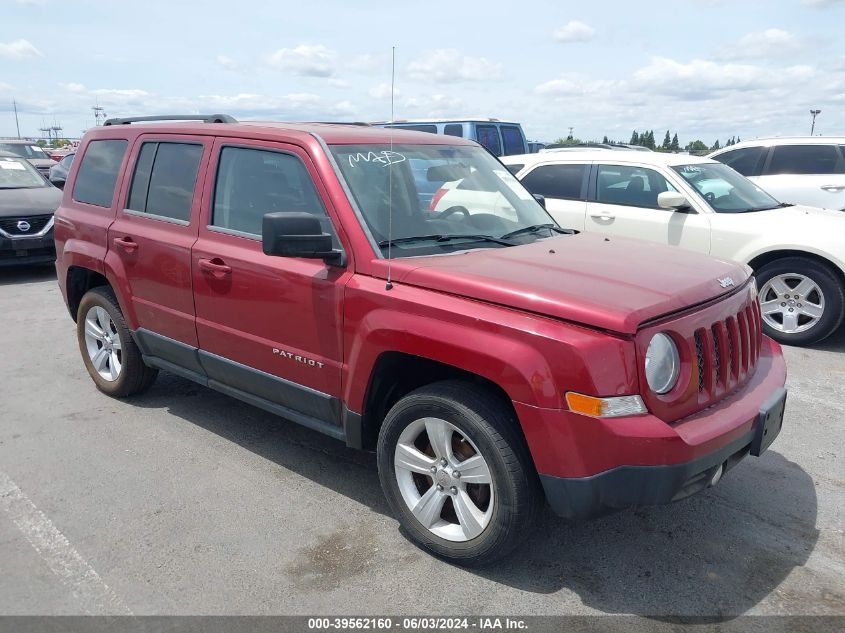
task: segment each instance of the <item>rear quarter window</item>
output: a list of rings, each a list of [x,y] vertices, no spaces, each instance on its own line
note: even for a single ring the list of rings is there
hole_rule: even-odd
[[[128,143],[126,139],[109,139],[90,142],[81,160],[74,185],[73,198],[76,201],[108,208],[112,206],[115,190],[115,186]]]
[[[761,160],[767,148],[761,147],[747,147],[726,152],[714,158],[732,168],[744,176],[755,176],[759,174]]]
[[[389,128],[408,130],[437,134],[437,129],[436,125],[393,125],[391,126],[385,126]]]

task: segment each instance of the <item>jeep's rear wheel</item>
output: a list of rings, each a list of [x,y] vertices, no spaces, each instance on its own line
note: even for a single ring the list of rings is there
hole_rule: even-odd
[[[468,383],[448,381],[421,388],[401,399],[388,413],[381,430],[378,445],[378,464],[383,489],[394,512],[412,539],[436,555],[464,564],[485,564],[504,556],[515,547],[531,525],[542,502],[537,478],[525,445],[518,433],[512,411],[495,396]]]
[[[779,342],[790,345],[806,345],[820,341],[834,332],[842,322],[845,309],[842,285],[834,272],[821,264],[803,257],[790,257],[774,261],[760,268],[756,274],[759,291],[764,332]]]
[[[98,389],[111,396],[122,397],[130,396],[146,390],[155,380],[158,371],[145,365],[140,351],[132,338],[115,297],[110,288],[98,287],[86,292],[80,303],[77,315],[77,334],[79,346],[85,366]]]

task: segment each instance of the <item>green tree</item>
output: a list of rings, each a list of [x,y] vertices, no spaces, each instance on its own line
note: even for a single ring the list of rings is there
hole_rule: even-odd
[[[37,145],[40,147],[44,147],[48,144],[47,143],[44,139],[40,139],[36,141],[36,145]]]
[[[640,145],[640,137],[637,131],[635,130],[634,130],[631,137],[629,144],[634,145]]]
[[[669,148],[672,151],[678,151],[680,150],[679,141],[677,133],[676,132],[672,138]]]
[[[610,142],[608,139],[607,135],[604,135],[602,143],[607,144],[611,143]]]
[[[704,152],[709,150],[708,146],[700,140],[696,140],[688,143],[685,149],[688,151],[697,152]]]
[[[663,142],[660,149],[667,150],[670,148],[671,143],[671,139],[669,130],[667,130],[665,134]]]
[[[717,139],[714,144],[710,149],[714,151],[720,149],[721,147],[719,140]]]
[[[653,130],[649,130],[645,135],[645,141],[640,144],[652,150],[656,149],[655,139]]]

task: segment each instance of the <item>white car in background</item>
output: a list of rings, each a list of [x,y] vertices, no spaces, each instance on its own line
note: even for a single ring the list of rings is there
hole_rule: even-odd
[[[845,137],[807,137],[773,138],[742,142],[712,153],[710,157],[729,166],[758,184],[765,190],[781,201],[845,211]]]
[[[780,342],[796,345],[815,343],[832,334],[841,325],[845,311],[845,213],[782,203],[727,166],[711,159],[680,154],[594,151],[508,156],[502,162],[516,169],[516,176],[531,193],[544,196],[547,210],[562,227],[664,243],[748,264],[755,271],[766,333]],[[449,205],[445,194],[440,201]]]

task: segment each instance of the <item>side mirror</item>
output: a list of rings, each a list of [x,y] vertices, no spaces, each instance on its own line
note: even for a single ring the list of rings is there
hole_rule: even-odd
[[[66,181],[63,179],[50,179],[50,182],[56,187],[63,190]]]
[[[319,219],[314,215],[307,213],[274,212],[265,214],[262,221],[262,236],[263,252],[271,256],[322,259],[329,263],[344,265],[342,251],[333,249],[332,236],[323,232]]]
[[[659,207],[665,209],[670,209],[680,211],[686,210],[690,208],[690,205],[686,197],[681,193],[670,191],[658,193],[657,202]]]
[[[534,198],[542,208],[546,209],[546,203],[545,196],[540,194],[532,194]]]

